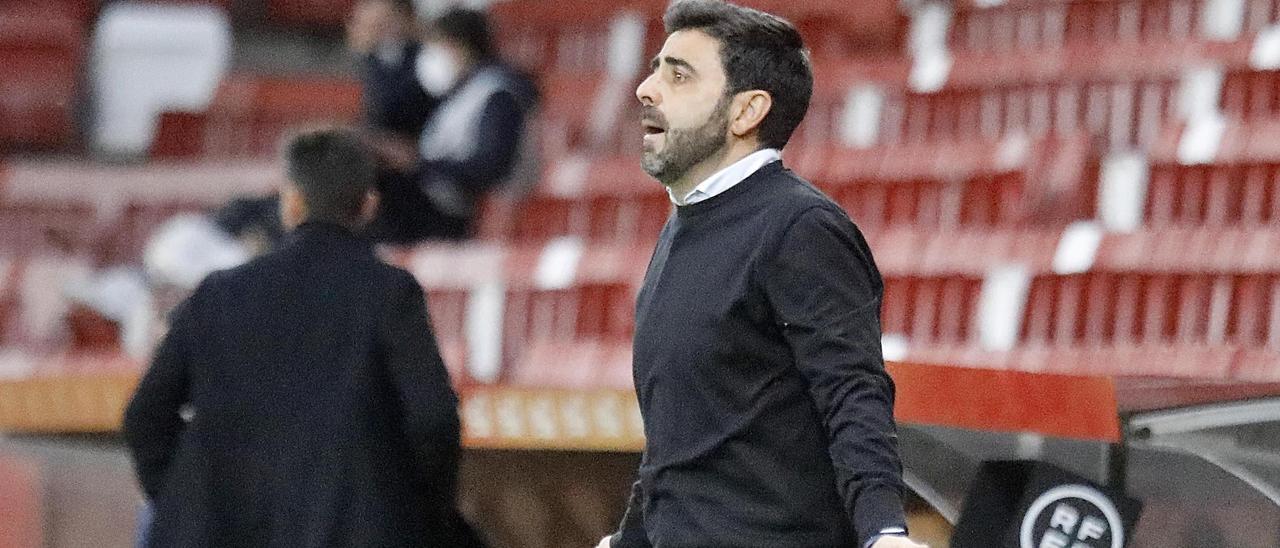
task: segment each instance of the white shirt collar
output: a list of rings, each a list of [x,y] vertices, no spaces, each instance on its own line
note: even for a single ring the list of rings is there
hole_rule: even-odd
[[[704,201],[723,193],[752,175],[761,168],[773,162],[781,160],[781,154],[778,149],[766,148],[755,152],[714,174],[695,187],[690,193],[682,198],[678,197],[668,188],[668,192],[672,202],[678,206],[689,205]]]

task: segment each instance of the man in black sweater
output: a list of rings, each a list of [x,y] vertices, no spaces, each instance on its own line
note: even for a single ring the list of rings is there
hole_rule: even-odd
[[[812,73],[800,35],[790,23],[768,14],[713,0],[674,2],[664,17],[669,37],[636,94],[644,107],[643,168],[667,187],[676,208],[662,232],[638,299],[634,348],[634,379],[644,420],[647,445],[621,530],[601,542],[600,547],[912,548],[921,546],[907,538],[893,408],[894,388],[882,362],[879,323],[882,282],[864,238],[842,210],[818,190],[782,166],[779,153],[805,114],[812,91]]]
[[[148,545],[162,547],[454,547],[479,545],[453,508],[461,433],[456,400],[430,328],[422,289],[410,274],[379,261],[370,245],[352,232],[375,211],[373,161],[353,134],[321,130],[295,139],[287,148],[291,186],[282,193],[282,218],[293,230],[280,248],[241,267],[211,274],[172,315],[171,326],[128,407],[123,428],[142,488],[156,508]]]

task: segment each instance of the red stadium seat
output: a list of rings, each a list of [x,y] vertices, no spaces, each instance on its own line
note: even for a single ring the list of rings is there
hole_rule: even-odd
[[[427,293],[436,332],[444,347],[458,347],[469,364],[474,358],[465,348],[487,341],[500,346],[499,366],[508,370],[536,345],[600,341],[627,341],[632,331],[634,294],[645,264],[640,255],[648,251],[627,246],[589,246],[551,266],[551,270],[566,269],[573,274],[568,278],[548,281],[544,262],[558,260],[553,256],[555,244],[511,247],[483,244],[427,245],[394,260],[414,271]],[[470,376],[470,364],[465,369],[453,364],[455,377]]]
[[[1053,272],[1058,233],[1015,230],[939,234],[924,230],[889,230],[870,233],[869,240],[885,281],[882,324],[885,334],[903,337],[906,359],[955,364],[1099,374],[1159,374],[1213,378],[1280,376],[1280,367],[1265,360],[1280,350],[1280,258],[1270,251],[1280,244],[1280,230],[1165,229],[1104,237],[1088,271],[1076,274],[1057,274]],[[979,305],[987,272],[1002,265],[1020,265],[1030,277],[1015,347],[1007,351],[983,350],[978,338]]]
[[[1280,257],[1269,251],[1280,244],[1280,231],[1274,226],[1264,227],[1196,227],[1155,229],[1128,234],[1114,234],[1103,239],[1097,252],[1093,270],[1124,272],[1254,274],[1280,272]]]
[[[341,27],[348,18],[357,0],[267,0],[267,21],[280,26],[296,28],[310,28],[329,29]]]
[[[670,199],[664,194],[635,196],[617,195],[597,195],[574,198],[551,196],[536,196],[526,201],[519,212],[513,238],[519,241],[541,241],[560,236],[580,236],[595,241],[605,242],[616,241],[646,242],[655,240],[672,209]]]
[[[929,143],[953,143],[974,140],[996,140],[1010,136],[1043,137],[1048,136],[1067,137],[1083,132],[1102,138],[1114,146],[1150,144],[1158,135],[1159,129],[1172,120],[1174,100],[1180,79],[1179,73],[1141,79],[1129,77],[1075,79],[1040,83],[999,82],[994,84],[961,86],[951,85],[936,93],[905,92],[902,86],[883,87],[883,104],[875,131],[876,143],[882,145],[913,145]],[[850,86],[859,83],[832,79],[815,90],[811,115],[805,119],[798,143],[808,145],[838,138],[849,101]]]
[[[636,82],[620,82],[612,80],[602,72],[578,73],[557,71],[544,73],[539,77],[542,96],[542,101],[537,117],[540,128],[540,144],[544,155],[549,158],[557,158],[571,153],[590,152],[611,154],[622,153],[633,153],[639,150],[641,133],[635,107],[638,103],[634,97]],[[614,124],[602,124],[602,120],[614,119]]]
[[[2,339],[7,343],[45,352],[59,348],[68,343],[65,320],[65,316],[70,309],[70,302],[66,292],[69,285],[85,279],[91,270],[92,263],[89,257],[50,253],[29,255],[15,254],[6,254],[12,269],[9,276],[10,289],[5,290],[11,297],[10,304],[17,313],[10,316],[8,328]]]
[[[1083,346],[1189,344],[1230,345],[1248,348],[1272,347],[1280,338],[1280,266],[1268,250],[1280,242],[1280,233],[1273,231],[1173,230],[1109,237],[1102,243],[1092,270],[1082,274],[1037,276],[1031,283],[1024,319],[1022,341],[1029,346]]]
[[[672,206],[667,193],[640,168],[639,159],[633,156],[594,158],[564,157],[548,162],[543,181],[516,211],[510,235],[514,240],[528,242],[543,241],[560,236],[575,236],[598,242],[620,242],[653,241],[671,212]]]
[[[544,74],[549,72],[588,73],[604,71],[607,67],[610,44],[611,21],[625,13],[634,13],[642,17],[646,27],[645,51],[637,52],[638,56],[651,55],[657,51],[663,36],[659,19],[662,3],[642,0],[623,2],[577,3],[554,3],[520,0],[495,3],[491,11],[495,26],[495,36],[504,55],[508,60],[536,74]]]
[[[995,52],[1007,52],[1034,48],[1052,49],[1076,45],[1187,42],[1203,40],[1200,22],[1209,0],[1126,0],[1108,1],[1074,0],[1055,2],[1039,2],[1016,0],[996,6],[979,5],[975,2],[958,2],[948,42],[953,49]],[[1280,21],[1273,2],[1265,1],[1248,2],[1241,28],[1241,34],[1252,35]]]
[[[10,332],[16,329],[17,319],[20,312],[20,296],[19,285],[21,281],[21,265],[15,256],[4,252],[0,257],[0,346],[8,343],[10,339]]]
[[[908,91],[912,64],[911,58],[869,58],[862,55],[815,59],[816,84],[814,101],[798,142],[819,142],[837,137],[850,90],[856,85],[873,85],[883,93],[884,103],[877,135],[879,143],[951,140],[977,134],[991,138],[1009,134],[1038,135],[1082,131],[1107,138],[1112,145],[1151,145],[1165,125],[1174,121],[1177,87],[1185,72],[1191,67],[1213,66],[1250,75],[1251,38],[1222,42],[1195,40],[1132,41],[1080,40],[1047,49],[1027,43],[996,50],[962,48],[953,52],[940,89],[931,93]],[[1232,95],[1243,97],[1242,85],[1227,77],[1225,105],[1233,105]],[[1059,3],[1011,6],[1006,11],[1054,9]],[[1087,2],[1099,6],[1125,2]]]
[[[609,47],[609,24],[618,15],[629,12],[639,15],[646,24],[645,56],[656,54],[665,38],[660,16],[668,4],[667,0],[631,0],[616,2],[559,4],[526,0],[511,0],[494,4],[491,8],[503,52],[519,64],[540,73],[550,69],[578,72],[598,71],[606,66]],[[871,0],[855,3],[825,0],[799,3],[769,0],[747,0],[741,4],[787,17],[797,25],[811,51],[818,56],[843,56],[889,50],[901,44],[906,30],[906,18],[899,10],[896,2],[889,0]]]
[[[1236,225],[1253,226],[1280,222],[1280,161],[1241,164],[1216,164],[1189,166],[1166,163],[1152,165],[1147,193],[1144,218],[1147,225],[1153,227],[1184,226],[1227,226]]]
[[[65,148],[73,143],[75,131],[74,113],[78,96],[78,84],[84,52],[85,32],[75,13],[44,5],[6,4],[0,7],[0,58],[4,67],[0,85],[0,148],[35,148],[52,149]]]
[[[1066,139],[986,141],[959,142],[954,144],[881,146],[868,149],[849,149],[836,146],[803,150],[794,155],[793,167],[811,178],[841,204],[863,228],[871,230],[883,226],[991,227],[1036,224],[1061,224],[1091,215],[1093,199],[1090,182],[1096,168],[1088,140],[1078,136]]]
[[[13,252],[45,249],[78,250],[87,250],[100,235],[95,230],[95,215],[91,208],[69,204],[29,205],[0,205],[0,246],[0,252]]]
[[[360,111],[360,84],[352,79],[316,76],[263,76],[244,74],[234,74],[224,79],[207,111],[203,113],[167,113],[162,115],[152,151],[153,156],[163,158],[268,156],[276,153],[280,142],[289,131],[303,127],[327,124],[352,124],[358,119]]]
[[[975,338],[972,326],[982,285],[982,278],[965,276],[927,277],[885,277],[884,284],[884,299],[882,309],[882,328],[885,333],[904,335],[915,345],[930,347],[938,345],[963,345]]]
[[[1033,270],[1048,269],[1059,234],[1055,231],[989,231],[939,232],[927,229],[896,229],[870,233],[868,239],[885,283],[882,310],[882,331],[887,334],[906,336],[911,347],[962,346],[976,342],[974,327],[979,296],[982,290],[984,277],[992,267],[1002,264],[1022,264]]]
[[[1159,345],[1168,344],[1225,343],[1255,347],[1265,344],[1270,337],[1271,303],[1276,301],[1275,290],[1280,274],[1252,276],[1238,275],[1129,273],[1093,273],[1073,276],[1043,276],[1032,281],[1029,297],[1024,342],[1029,345],[1084,346],[1123,344]]]
[[[802,175],[810,178],[841,204],[864,230],[874,231],[887,227],[993,227],[1035,224],[1060,225],[1092,214],[1091,188],[1094,161],[1087,139],[1077,138],[1034,141],[978,142],[952,146],[928,145],[849,149],[836,146],[788,150],[785,161]],[[631,156],[588,158],[569,156],[549,161],[542,184],[520,205],[505,235],[519,241],[543,241],[568,234],[602,242],[653,241],[673,208],[664,189],[640,169],[638,158]]]
[[[152,142],[149,157],[155,159],[187,159],[200,157],[204,152],[205,131],[208,124],[208,116],[203,112],[176,112],[171,111],[161,113],[157,126],[155,138]]]
[[[1256,120],[1263,121],[1275,120],[1280,113],[1280,70],[1261,70],[1237,69],[1226,73],[1223,79],[1221,105],[1223,112],[1234,120],[1247,122]]]

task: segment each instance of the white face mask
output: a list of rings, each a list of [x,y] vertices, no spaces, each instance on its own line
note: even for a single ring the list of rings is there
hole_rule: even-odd
[[[418,81],[425,91],[433,95],[442,95],[449,91],[455,85],[459,75],[459,64],[452,53],[444,47],[429,44],[424,46],[419,53],[416,61],[415,70]]]

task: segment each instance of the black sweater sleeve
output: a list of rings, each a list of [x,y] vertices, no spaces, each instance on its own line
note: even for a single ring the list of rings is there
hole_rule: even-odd
[[[893,411],[894,386],[884,367],[880,344],[880,311],[882,283],[865,240],[845,214],[833,207],[812,207],[799,215],[781,239],[780,248],[763,272],[763,285],[798,368],[809,384],[809,390],[828,434],[838,489],[861,544],[887,526],[906,527],[902,501],[901,469]]]

